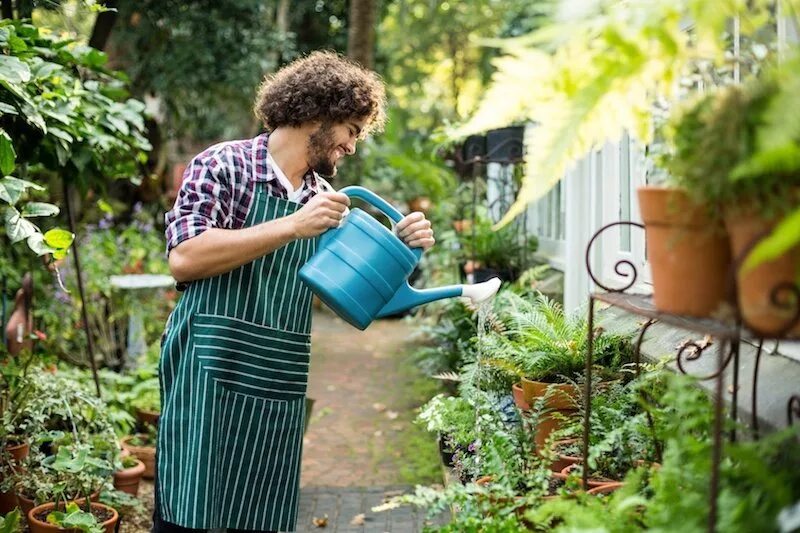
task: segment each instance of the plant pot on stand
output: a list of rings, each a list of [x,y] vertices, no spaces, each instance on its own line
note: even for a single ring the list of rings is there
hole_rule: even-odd
[[[705,207],[692,203],[687,195],[681,190],[657,187],[642,187],[637,190],[641,213],[645,225],[648,258],[652,269],[653,285],[653,299],[655,307],[662,312],[706,318],[718,310],[726,302],[727,292],[726,282],[731,264],[731,257],[727,236],[721,224],[713,222],[705,212]]]
[[[738,306],[745,324],[756,329],[762,334],[778,336],[786,333],[786,328],[791,327],[788,333],[796,336],[800,335],[800,322],[794,323],[800,301],[792,301],[800,287],[797,282],[800,271],[800,246],[796,245],[780,256],[750,269],[745,269],[737,264],[738,269],[736,273]],[[779,219],[764,219],[751,210],[726,213],[725,222],[729,235],[733,256],[739,261],[759,241],[774,229]],[[794,292],[787,287],[795,287]]]

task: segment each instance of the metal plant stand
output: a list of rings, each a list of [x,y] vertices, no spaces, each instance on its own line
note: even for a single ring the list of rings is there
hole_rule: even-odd
[[[588,345],[586,357],[585,402],[583,441],[583,457],[589,457],[593,353],[595,303],[600,302],[648,319],[640,328],[634,351],[637,377],[640,370],[640,350],[645,333],[654,323],[661,322],[674,327],[710,336],[718,340],[716,369],[709,374],[696,377],[701,380],[715,380],[712,460],[709,485],[709,506],[708,531],[716,531],[718,514],[717,502],[720,488],[720,466],[724,444],[723,423],[725,412],[723,387],[726,370],[730,366],[732,380],[730,418],[735,422],[737,418],[740,343],[743,337],[754,338],[758,344],[751,383],[752,393],[751,426],[754,439],[759,437],[757,394],[759,364],[765,340],[786,339],[792,330],[800,321],[800,286],[784,283],[772,290],[771,299],[773,306],[792,310],[792,318],[775,331],[767,332],[758,330],[747,323],[737,308],[729,320],[690,317],[660,312],[653,304],[651,295],[628,293],[637,281],[638,272],[633,262],[622,260],[616,263],[614,271],[626,281],[622,287],[605,286],[592,271],[590,257],[593,244],[609,228],[624,226],[645,227],[637,222],[620,221],[609,224],[599,229],[588,242],[585,255],[587,272],[593,281],[602,291],[589,293],[588,322]],[[691,341],[680,346],[676,355],[676,363],[679,371],[687,375],[686,362],[702,357],[708,345]],[[735,301],[736,275],[746,255],[759,239],[755,240],[743,255],[736,260],[729,274],[728,287],[731,302]],[[787,422],[790,426],[800,415],[800,394],[793,394],[787,402]],[[589,468],[584,468],[582,473],[584,486],[588,483]],[[737,437],[734,429],[727,437],[732,443]],[[657,450],[659,458],[662,450]]]

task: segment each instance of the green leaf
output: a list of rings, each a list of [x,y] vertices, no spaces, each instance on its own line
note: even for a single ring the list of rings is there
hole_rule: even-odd
[[[746,272],[765,262],[774,260],[787,252],[794,247],[800,245],[800,207],[783,219],[767,237],[758,243],[748,256],[744,263],[742,270]]]
[[[8,207],[5,214],[6,233],[13,244],[27,238],[38,231],[35,225],[22,217],[15,207]]]
[[[44,234],[44,239],[48,246],[58,249],[67,249],[72,243],[75,235],[68,231],[56,228],[48,231]]]
[[[26,189],[31,188],[42,192],[44,188],[34,183],[16,178],[11,176],[6,176],[0,180],[0,199],[1,199],[12,205],[16,204]]]
[[[58,207],[50,203],[36,202],[30,202],[23,207],[22,216],[28,218],[32,217],[51,216],[57,215],[60,211]]]
[[[100,210],[104,213],[113,215],[114,213],[113,207],[105,200],[101,198],[102,199],[99,199],[97,204]]]
[[[25,83],[29,81],[31,77],[31,73],[28,66],[17,58],[12,56],[4,55],[0,55],[0,79],[1,79],[11,84],[16,84]]]
[[[39,256],[49,253],[53,254],[58,251],[56,249],[49,246],[44,242],[44,236],[40,232],[36,232],[28,237],[27,242],[29,248],[35,253]]]
[[[16,163],[16,153],[10,137],[6,131],[0,129],[0,171],[4,176],[13,172]]]
[[[19,113],[15,107],[4,102],[0,102],[0,115],[18,115]]]

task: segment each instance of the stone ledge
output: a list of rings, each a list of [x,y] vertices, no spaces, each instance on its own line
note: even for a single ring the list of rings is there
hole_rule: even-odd
[[[760,430],[781,429],[787,426],[787,404],[791,395],[800,393],[800,361],[778,354],[772,356],[765,347],[760,360],[757,396],[758,402],[757,410]],[[644,360],[655,361],[669,355],[674,359],[667,365],[672,369],[678,371],[674,358],[678,351],[678,346],[687,339],[698,341],[704,336],[656,323],[646,333],[641,352]],[[739,364],[739,388],[737,402],[737,418],[749,428],[751,418],[752,380],[755,361],[756,347],[744,341],[740,349]],[[605,308],[597,302],[598,323],[608,331],[617,332],[638,331],[645,319],[617,308],[609,307]],[[690,374],[701,376],[713,373],[717,364],[716,346],[710,346],[701,357],[683,365]],[[730,405],[732,398],[733,360],[726,370],[724,386],[726,402]],[[700,382],[702,386],[713,395],[714,379]]]

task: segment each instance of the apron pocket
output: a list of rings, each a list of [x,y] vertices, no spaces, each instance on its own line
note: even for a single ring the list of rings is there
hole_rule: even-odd
[[[225,316],[205,314],[197,314],[191,317],[191,336],[194,355],[205,373],[224,388],[255,397],[283,401],[295,400],[305,395],[309,368],[310,336],[296,333],[283,331]]]

